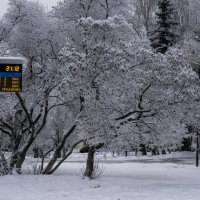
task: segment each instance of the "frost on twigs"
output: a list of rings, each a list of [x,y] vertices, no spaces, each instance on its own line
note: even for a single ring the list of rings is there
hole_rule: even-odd
[[[41,174],[41,164],[37,163],[39,162],[35,162],[29,165],[28,166],[28,173],[30,174],[37,175]]]
[[[92,177],[90,178],[94,179],[101,178],[99,177],[103,176],[103,174],[105,170],[104,165],[103,167],[103,163],[100,164],[99,159],[95,162],[94,167],[94,169],[92,173]]]

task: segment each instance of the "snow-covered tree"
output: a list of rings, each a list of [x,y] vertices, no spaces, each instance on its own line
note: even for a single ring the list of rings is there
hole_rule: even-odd
[[[184,132],[184,128],[180,121],[184,109],[180,110],[179,108],[182,103],[188,105],[191,100],[191,96],[195,98],[198,80],[196,74],[192,69],[184,58],[182,52],[175,49],[170,50],[166,55],[152,53],[147,43],[145,47],[138,47],[137,43],[133,40],[131,27],[124,18],[116,16],[103,20],[94,20],[91,18],[81,18],[78,25],[80,27],[83,40],[84,52],[79,52],[79,49],[66,47],[59,53],[60,63],[66,66],[67,74],[66,84],[72,90],[68,92],[80,95],[83,103],[83,111],[80,116],[78,122],[77,131],[81,132],[90,145],[103,143],[107,145],[118,144],[117,141],[122,141],[127,144],[126,138],[132,139],[136,132],[138,139],[138,143],[149,143],[150,147],[166,148],[175,144],[180,145]]]
[[[20,171],[27,152],[35,140],[44,128],[48,117],[52,109],[61,105],[66,105],[56,92],[57,87],[62,81],[62,75],[56,67],[57,63],[56,58],[59,46],[52,36],[53,32],[49,28],[49,24],[50,22],[42,7],[38,2],[18,1],[11,1],[16,4],[11,4],[10,11],[15,11],[20,5],[26,13],[24,18],[17,24],[10,34],[8,41],[9,46],[20,56],[24,58],[25,61],[23,73],[23,92],[14,94],[2,95],[2,102],[9,103],[8,107],[1,108],[1,116],[0,123],[1,131],[10,138],[10,142],[12,146],[11,151],[12,153],[10,161],[10,165],[11,169],[16,166]]]
[[[154,19],[154,15],[156,8],[156,4],[158,0],[150,0],[152,1],[146,0],[132,0],[131,3],[132,3],[134,8],[135,8],[134,17],[133,21],[134,21],[136,27],[137,23],[135,22],[138,22],[138,24],[140,27],[140,32],[143,32],[144,35],[148,34],[150,27],[153,23]]]
[[[41,174],[52,174],[71,153],[76,144],[84,139],[90,147],[88,162],[89,168],[85,171],[85,176],[91,176],[93,163],[92,159],[96,150],[101,147],[117,149],[148,150],[155,154],[162,150],[180,149],[184,138],[187,134],[187,127],[192,124],[196,124],[199,118],[198,108],[194,111],[194,107],[199,108],[199,78],[196,72],[198,67],[195,59],[198,58],[199,47],[197,42],[198,38],[192,31],[185,34],[186,38],[173,47],[169,48],[173,43],[173,39],[171,29],[173,25],[171,4],[167,0],[159,1],[160,11],[157,15],[160,27],[155,32],[153,44],[157,51],[165,54],[158,54],[152,51],[150,41],[146,40],[147,33],[154,19],[156,1],[132,1],[110,0],[78,0],[62,1],[51,11],[46,13],[43,7],[37,2],[30,2],[26,0],[10,0],[9,12],[4,17],[0,25],[1,55],[11,55],[24,57],[25,62],[23,76],[23,92],[14,94],[1,94],[0,119],[0,136],[4,137],[5,143],[2,150],[8,147],[11,152],[10,166],[20,168],[29,149],[35,146],[42,149],[43,158],[50,152],[54,153],[47,165],[42,167]],[[62,150],[68,143],[68,150],[63,158],[57,162]],[[180,14],[175,13],[176,19],[181,18]],[[188,10],[196,9],[189,4]],[[174,5],[178,6],[178,0],[174,0]],[[183,7],[188,4],[184,0]],[[185,26],[186,21],[180,26]]]

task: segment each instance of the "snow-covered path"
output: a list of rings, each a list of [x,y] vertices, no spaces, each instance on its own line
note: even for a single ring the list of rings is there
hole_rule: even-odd
[[[18,175],[10,176],[0,177],[0,200],[152,200],[200,200],[200,169],[192,165],[187,165],[163,163],[162,164],[156,163],[152,164],[136,163],[120,163],[104,164],[105,171],[103,177],[97,180],[93,180],[81,179],[81,169],[84,165],[81,163],[64,163],[58,171],[52,176],[25,175],[19,176]]]

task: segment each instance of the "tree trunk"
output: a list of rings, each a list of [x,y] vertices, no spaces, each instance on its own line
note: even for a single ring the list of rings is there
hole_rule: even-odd
[[[112,157],[115,157],[115,151],[113,149],[112,153]]]
[[[65,146],[63,148],[62,157],[63,159],[66,155],[67,151],[66,152],[66,147]]]
[[[22,148],[14,153],[12,154],[10,162],[10,166],[11,172],[16,165],[16,169],[17,173],[21,174],[21,168],[23,163],[25,159],[26,154],[28,150],[32,144],[35,138],[31,136],[30,137],[24,146],[22,146]]]
[[[12,170],[15,168],[13,167],[16,167],[16,171],[19,175],[20,174],[22,173],[21,168],[23,163],[25,159],[26,152],[20,153],[19,152],[15,153],[12,157],[11,155],[10,168],[12,174]]]
[[[155,146],[152,150],[152,155],[159,155],[160,154],[157,148]]]
[[[126,149],[125,151],[125,157],[129,156],[128,155],[128,151]]]
[[[55,149],[57,150],[55,151],[53,156],[48,164],[42,173],[43,174],[51,174],[51,171],[54,165],[59,157],[60,153],[61,155],[62,148],[57,148],[59,149]]]
[[[1,151],[0,153],[0,176],[7,175],[8,174],[10,169],[9,168],[8,164],[5,158],[3,153]]]
[[[68,148],[68,152],[66,154],[55,166],[53,164],[53,166],[50,170],[49,167],[46,171],[46,168],[43,172],[43,160],[42,162],[41,173],[43,174],[47,174],[49,175],[55,172],[62,163],[70,156],[73,151],[75,147],[76,146],[83,141],[82,138],[81,140],[74,144],[72,147]]]
[[[164,149],[162,149],[162,155],[166,155],[166,150]]]
[[[135,148],[135,156],[137,156],[138,152],[137,148]]]
[[[43,174],[49,174],[53,173],[51,171],[54,166],[56,162],[59,157],[59,155],[61,155],[63,147],[65,146],[65,142],[68,137],[72,134],[76,127],[76,125],[73,125],[64,135],[62,139],[56,148],[55,152],[54,152],[53,156],[48,164],[42,173]]]
[[[89,150],[86,164],[86,168],[84,174],[84,176],[91,178],[92,178],[92,174],[94,169],[94,155],[96,151],[97,150],[103,147],[104,144],[102,143],[98,143],[100,144],[92,145]]]
[[[34,154],[34,158],[39,158],[39,148],[38,147],[34,147],[33,150]]]
[[[199,165],[199,133],[197,133],[197,139],[196,144],[197,142],[196,153],[196,167],[200,166]]]
[[[19,159],[18,160],[16,164],[16,170],[18,174],[21,174],[22,172],[22,170],[21,170],[23,162],[24,162],[26,153],[22,154],[21,154]]]
[[[181,149],[181,151],[191,151],[192,149],[192,137],[187,137],[189,138],[183,138]]]
[[[146,145],[144,144],[140,144],[140,150],[142,153],[142,155],[147,155]]]

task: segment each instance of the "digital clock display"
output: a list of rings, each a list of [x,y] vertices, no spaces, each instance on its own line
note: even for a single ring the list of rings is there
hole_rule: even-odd
[[[0,92],[21,92],[22,90],[22,64],[12,64],[6,63],[4,64],[0,63]]]
[[[21,68],[20,67],[19,65],[12,66],[8,65],[6,67],[6,71],[9,72],[14,72],[12,71],[16,72],[19,72]]]

